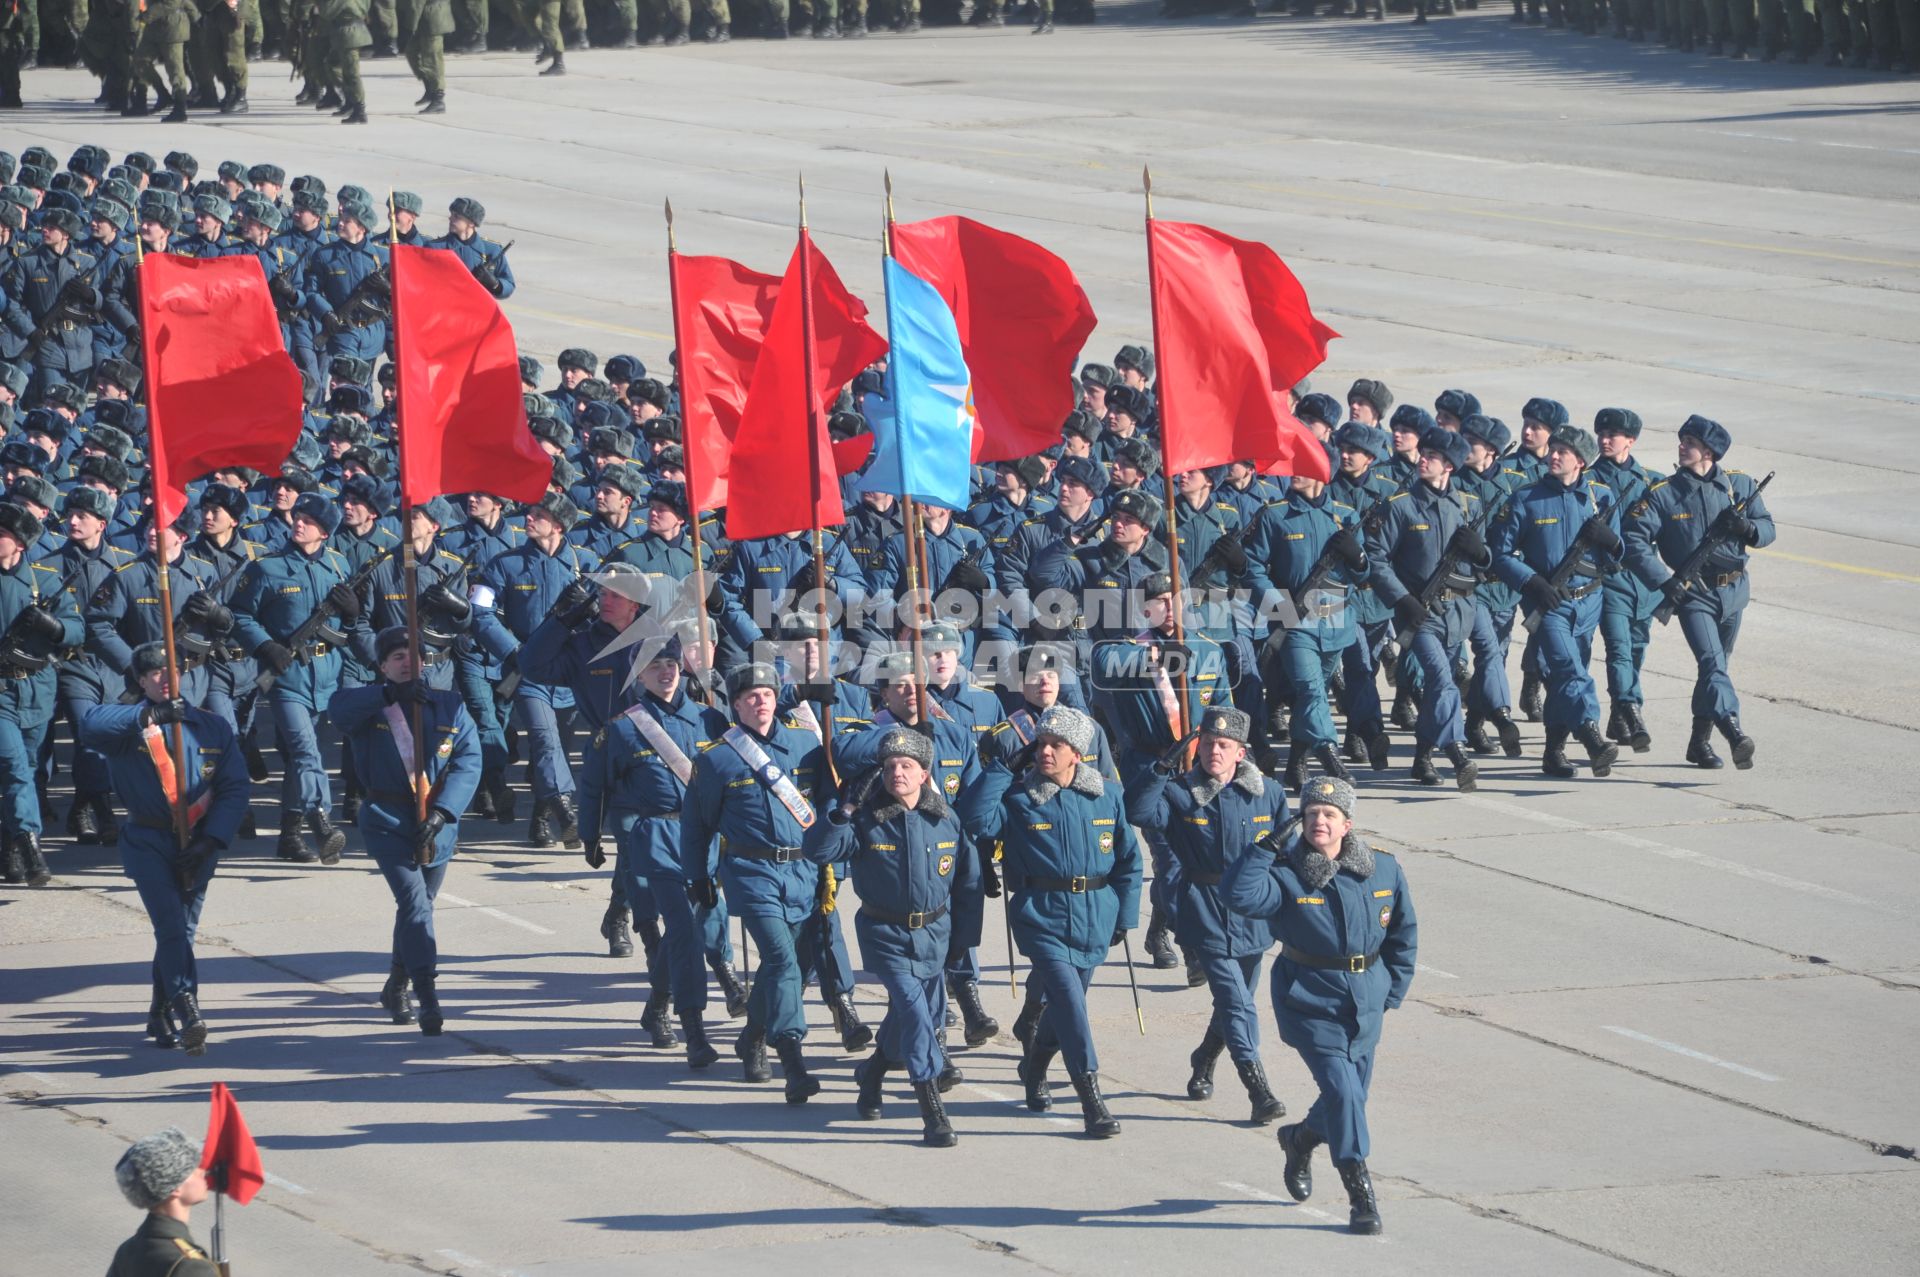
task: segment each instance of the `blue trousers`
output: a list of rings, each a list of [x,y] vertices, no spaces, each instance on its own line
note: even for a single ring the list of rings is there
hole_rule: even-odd
[[[283,760],[282,809],[288,813],[329,812],[331,807],[329,778],[323,763],[316,730],[319,716],[298,701],[277,697],[272,702],[276,731]]]
[[[1468,638],[1473,660],[1473,667],[1467,690],[1466,708],[1475,714],[1488,715],[1511,708],[1511,689],[1507,674],[1507,642],[1496,630],[1492,614],[1484,602],[1477,597],[1472,600],[1472,623]]]
[[[798,944],[803,981],[817,979],[823,999],[832,999],[843,993],[852,994],[857,981],[837,910],[831,914],[812,913],[801,925]]]
[[[169,1002],[181,993],[198,991],[193,942],[207,887],[215,872],[215,862],[211,857],[203,862],[191,891],[181,890],[174,869],[178,853],[169,834],[128,825],[119,841],[122,868],[134,884],[150,919],[156,941],[152,968],[153,983],[163,999]]]
[[[1153,876],[1149,884],[1149,902],[1152,910],[1160,912],[1169,930],[1174,926],[1180,869],[1180,864],[1164,834],[1156,830],[1143,831],[1148,850]],[[1122,830],[1120,837],[1131,836],[1128,832]]]
[[[83,683],[73,682],[61,687],[58,699],[59,713],[72,727],[74,738],[71,771],[76,800],[84,796],[112,795],[112,784],[105,757],[99,750],[82,745],[79,741],[79,724],[87,711],[101,703],[101,692]]]
[[[770,1042],[789,1036],[805,1039],[807,1027],[802,1006],[803,977],[797,950],[804,922],[789,923],[783,915],[742,913],[743,921],[758,951],[759,964],[753,978],[748,1003],[748,1029],[763,1031]]]
[[[1307,1128],[1326,1142],[1330,1156],[1335,1163],[1366,1159],[1371,1150],[1365,1108],[1375,1053],[1368,1051],[1357,1059],[1302,1050],[1300,1054],[1316,1083],[1319,1094],[1303,1119]]]
[[[1420,702],[1415,734],[1416,746],[1423,749],[1443,749],[1464,739],[1461,698],[1453,677],[1452,659],[1439,627],[1427,623],[1416,632],[1408,654],[1420,677]]]
[[[1571,729],[1600,716],[1596,686],[1589,670],[1593,634],[1599,620],[1600,606],[1596,595],[1560,604],[1544,617],[1535,633],[1547,691],[1543,716],[1546,726]]]
[[[21,833],[41,834],[43,828],[35,780],[39,751],[48,729],[48,723],[44,718],[30,725],[9,714],[0,714],[0,818],[6,837]]]
[[[1232,1060],[1242,1062],[1258,1059],[1258,1015],[1255,995],[1264,955],[1257,954],[1243,957],[1210,954],[1200,956],[1199,963],[1206,977],[1213,1004],[1213,1011],[1208,1030],[1223,1037]]]
[[[662,933],[660,942],[647,952],[651,998],[669,995],[674,1011],[681,1015],[703,1012],[708,1003],[703,934],[681,878],[661,874],[641,875],[628,869],[623,876],[626,898],[631,904],[635,924],[657,921]]]
[[[979,979],[980,971],[976,949],[983,937],[986,898],[982,886],[969,891],[954,890],[950,902],[951,934],[945,971],[949,986]],[[990,862],[993,852],[993,839],[979,842],[976,853],[982,863]]]
[[[506,740],[503,720],[493,693],[493,686],[483,667],[476,662],[462,659],[456,662],[456,681],[470,715],[474,721],[481,746],[483,771],[489,774],[499,771],[506,765]]]
[[[877,1049],[881,1057],[905,1069],[912,1082],[933,1082],[944,1067],[944,1056],[937,1039],[944,1022],[945,996],[939,976],[922,979],[915,976],[905,967],[868,968],[888,992],[888,1008],[876,1035]]]
[[[1344,649],[1331,647],[1328,639],[1308,626],[1289,629],[1282,640],[1280,663],[1288,685],[1292,710],[1290,740],[1308,753],[1322,745],[1334,745],[1338,739],[1326,690]]]
[[[1637,608],[1634,597],[1609,590],[1604,591],[1600,627],[1605,659],[1609,699],[1617,704],[1643,705],[1641,674],[1652,625],[1650,609]]]
[[[1078,967],[1062,958],[1041,957],[1032,960],[1032,972],[1046,994],[1046,1006],[1036,1029],[1035,1042],[1040,1050],[1059,1050],[1071,1074],[1097,1072],[1098,1062],[1087,1012],[1086,991],[1090,986],[1095,967]]]
[[[1384,716],[1378,690],[1379,653],[1388,637],[1386,622],[1362,625],[1360,634],[1341,653],[1344,672],[1344,701],[1348,724],[1360,737],[1370,737],[1384,730]]]
[[[574,792],[574,781],[567,760],[557,712],[551,701],[540,695],[518,694],[514,703],[517,722],[527,735],[529,754],[529,775],[534,796],[538,801]]]
[[[1679,611],[1677,619],[1696,660],[1697,672],[1692,698],[1692,713],[1697,717],[1712,718],[1739,712],[1739,703],[1729,672],[1729,661],[1739,632],[1743,610],[1724,612],[1717,596],[1710,596],[1698,602],[1689,602]]]
[[[392,952],[414,981],[435,979],[437,967],[437,948],[433,919],[433,904],[450,862],[423,869],[413,862],[411,842],[380,838],[380,845],[370,849],[387,881],[396,904]]]

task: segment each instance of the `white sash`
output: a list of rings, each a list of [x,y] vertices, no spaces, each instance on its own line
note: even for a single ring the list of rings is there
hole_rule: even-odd
[[[415,770],[416,751],[414,738],[405,712],[399,704],[388,704],[384,711],[395,747],[399,755],[403,771],[409,778],[408,788],[411,792],[418,793],[421,778]]]
[[[693,767],[691,760],[642,703],[623,711],[652,749],[662,758],[684,786],[689,782]]]
[[[772,760],[758,742],[739,725],[728,727],[723,738],[749,768],[755,778],[774,795],[804,829],[810,828],[815,819],[814,809],[789,778]]]

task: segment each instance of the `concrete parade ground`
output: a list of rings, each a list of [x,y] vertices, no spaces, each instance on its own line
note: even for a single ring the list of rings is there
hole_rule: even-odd
[[[56,778],[47,843],[53,885],[0,890],[0,1274],[99,1272],[136,1223],[111,1174],[127,1141],[173,1123],[199,1139],[213,1081],[234,1087],[271,1177],[254,1203],[226,1211],[236,1275],[433,1273],[479,1277],[741,1272],[1519,1274],[1912,1274],[1920,1251],[1920,780],[1920,459],[1920,97],[1911,78],[1716,59],[1508,24],[1504,6],[1441,20],[1155,19],[1141,3],[1038,39],[1022,28],[571,54],[565,78],[537,78],[528,54],[451,58],[447,115],[415,117],[418,86],[399,59],[366,62],[370,126],[294,106],[284,63],[253,65],[250,114],[173,125],[101,115],[82,71],[31,71],[0,146],[193,152],[206,175],[227,158],[423,196],[434,235],[453,196],[479,198],[520,282],[506,308],[525,352],[633,353],[663,377],[671,344],[661,201],[672,198],[681,252],[725,255],[777,274],[791,253],[801,172],[817,241],[880,320],[881,173],[890,168],[902,220],[959,212],[1039,240],[1073,265],[1101,318],[1088,358],[1150,339],[1139,172],[1152,165],[1157,213],[1272,244],[1341,334],[1313,385],[1338,396],[1361,375],[1420,405],[1461,386],[1516,428],[1527,397],[1561,399],[1581,426],[1612,404],[1647,420],[1639,458],[1670,471],[1676,425],[1699,412],[1733,431],[1732,467],[1765,474],[1779,539],[1755,557],[1753,594],[1732,666],[1757,766],[1703,773],[1682,763],[1694,666],[1678,626],[1656,627],[1646,669],[1651,752],[1625,753],[1610,779],[1544,780],[1540,724],[1526,724],[1526,757],[1483,759],[1477,794],[1412,785],[1404,732],[1390,773],[1360,772],[1359,826],[1402,859],[1424,925],[1412,996],[1387,1022],[1369,1108],[1385,1235],[1349,1237],[1344,1193],[1323,1152],[1308,1203],[1288,1199],[1272,1127],[1250,1126],[1244,1094],[1224,1061],[1211,1102],[1187,1101],[1183,1086],[1210,1004],[1179,972],[1138,968],[1148,1035],[1139,1035],[1119,954],[1097,974],[1091,1012],[1119,1140],[1087,1141],[1060,1069],[1050,1116],[1022,1108],[1013,1036],[954,1054],[967,1079],[948,1099],[959,1147],[932,1151],[897,1073],[880,1123],[855,1118],[852,1066],[811,993],[808,1056],[827,1088],[802,1108],[743,1081],[718,1007],[720,1064],[698,1075],[640,1031],[644,963],[604,956],[605,871],[520,843],[525,823],[469,826],[437,910],[445,1036],[390,1025],[374,1000],[386,971],[392,899],[358,842],[332,869],[274,860],[278,781],[254,786],[262,837],[228,852],[208,897],[197,952],[211,1047],[197,1060],[144,1042],[152,933],[112,848],[76,848],[62,835],[68,777]],[[1305,1067],[1279,1042],[1262,995],[1265,1062],[1295,1121],[1314,1097]],[[1000,905],[989,901],[985,995],[1004,1027],[1014,1018]],[[869,978],[857,998],[874,1024],[885,996]]]

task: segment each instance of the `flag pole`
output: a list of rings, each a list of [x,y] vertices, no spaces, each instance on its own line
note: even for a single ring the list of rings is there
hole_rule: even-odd
[[[816,607],[816,624],[820,662],[829,676],[832,666],[832,648],[825,601],[826,577],[823,530],[819,520],[818,503],[823,478],[819,453],[820,427],[815,379],[815,350],[811,300],[812,278],[804,177],[802,173],[798,179],[798,246],[800,262],[804,412],[803,419],[808,438],[809,478]],[[822,745],[829,775],[838,784],[832,749],[833,720],[831,704],[825,706],[821,727]]]
[[[418,566],[413,537],[407,467],[405,463],[407,431],[404,424],[407,400],[403,379],[404,362],[400,351],[400,291],[397,285],[397,235],[394,195],[389,189],[389,279],[394,280],[390,308],[393,328],[397,445],[401,471],[400,510],[403,578],[409,648],[415,681],[423,678],[418,592]],[[427,822],[429,789],[425,781],[426,761],[420,702],[416,700],[410,703],[413,756],[411,781],[417,825],[422,826]],[[416,848],[416,857],[432,852]]]
[[[221,1277],[230,1277],[230,1267],[226,1251],[226,1230],[224,1217],[225,1191],[226,1180],[224,1163],[216,1163],[212,1173],[218,1177],[215,1195],[215,1217],[212,1232],[212,1258]]]
[[[707,591],[703,546],[700,530],[700,512],[694,500],[694,449],[689,445],[684,450],[685,490],[687,497],[696,599],[696,618],[698,653],[696,661],[699,684],[711,702],[715,690],[712,686],[709,653],[710,638],[706,605]],[[671,201],[669,197],[663,202],[667,233],[670,304],[676,353],[685,351],[679,320],[677,250]],[[690,415],[685,397],[686,379],[681,375],[683,439],[691,445],[691,431],[687,425]]]
[[[158,367],[153,342],[154,325],[149,315],[141,315],[142,362],[147,372],[150,473],[154,493],[153,526],[156,579],[166,663],[168,700],[179,700],[181,686],[164,524],[160,521],[162,480],[171,478],[165,474],[161,449],[152,445],[160,436],[159,427],[158,396],[153,392],[154,374]],[[183,723],[173,723],[168,729],[175,779],[174,794],[170,796],[174,829],[178,847],[184,851],[190,839]],[[137,233],[135,239],[136,272],[144,275],[144,246]],[[141,298],[149,297],[147,281],[141,279]]]
[[[1172,589],[1170,605],[1173,619],[1175,642],[1184,647],[1184,616],[1177,525],[1177,490],[1171,469],[1166,463],[1166,445],[1170,438],[1171,415],[1165,389],[1167,379],[1163,363],[1160,369],[1162,375],[1156,379],[1158,405],[1161,422],[1162,462],[1170,571]],[[1163,357],[1164,345],[1161,339],[1158,310],[1153,300],[1153,283],[1156,279],[1152,227],[1154,218],[1150,169],[1144,166],[1142,174],[1147,238],[1151,327],[1157,357]],[[1187,670],[1183,659],[1175,670],[1176,702],[1175,740],[1184,740],[1189,732]],[[1183,753],[1190,759],[1193,747],[1189,745]]]
[[[905,458],[900,446],[898,413],[901,402],[896,381],[896,360],[888,358],[888,379],[895,418],[895,453],[900,469],[900,496],[902,503],[902,535],[908,574],[908,595],[913,611],[911,641],[917,691],[919,717],[925,724],[932,722],[930,672],[925,653],[924,625],[931,612],[930,597],[932,586],[927,576],[927,552],[924,527],[917,502],[906,493]],[[883,171],[884,199],[883,256],[889,260],[894,256],[892,230],[895,218],[890,168]],[[890,341],[895,335],[892,330],[891,291],[888,287],[886,294]]]

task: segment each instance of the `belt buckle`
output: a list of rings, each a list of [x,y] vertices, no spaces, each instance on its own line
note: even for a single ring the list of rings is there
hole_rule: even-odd
[[[1084,876],[1073,876],[1068,881],[1068,889],[1071,894],[1085,894],[1088,890],[1088,878]]]
[[[1346,958],[1346,969],[1348,973],[1363,973],[1366,968],[1366,957],[1362,955],[1353,955]]]
[[[922,929],[926,924],[925,920],[926,916],[924,911],[911,911],[907,916],[906,926],[910,929]]]
[[[798,858],[798,849],[781,847],[772,849],[774,853],[774,863],[779,864],[791,863]]]

